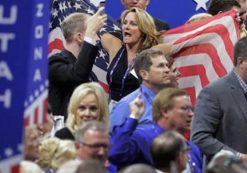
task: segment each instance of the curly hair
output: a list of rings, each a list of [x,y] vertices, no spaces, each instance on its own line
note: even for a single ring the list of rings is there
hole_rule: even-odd
[[[54,138],[48,138],[43,140],[39,148],[40,157],[39,158],[37,162],[41,168],[46,170],[49,169],[57,170],[61,165],[67,161],[74,159],[76,156],[76,150],[74,142],[69,140],[61,140],[57,138],[53,137]]]

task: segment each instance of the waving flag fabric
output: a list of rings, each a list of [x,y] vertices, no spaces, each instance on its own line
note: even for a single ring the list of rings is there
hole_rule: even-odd
[[[65,17],[74,12],[81,12],[86,13],[91,15],[95,13],[97,11],[97,7],[96,6],[99,2],[100,1],[96,2],[97,1],[92,2],[89,0],[54,0],[52,4],[51,16],[50,27],[49,50],[49,55],[51,55],[60,51],[64,49],[64,38],[60,27],[61,23]],[[99,81],[106,91],[108,91],[108,86],[105,78],[109,60],[107,53],[103,50],[101,44],[99,43],[98,45],[100,49],[99,49],[93,69],[99,80]],[[109,18],[108,18],[107,22],[101,30],[101,32],[114,32],[121,35],[121,31],[117,25]]]
[[[184,25],[164,33],[164,42],[173,44],[172,55],[175,59],[176,64],[181,74],[181,78],[179,80],[179,87],[184,88],[190,93],[192,102],[194,104],[197,96],[202,88],[209,83],[210,83],[217,79],[222,77],[231,71],[233,66],[233,49],[234,45],[238,39],[239,35],[239,26],[235,19],[236,13],[234,10],[225,13],[196,22]]]

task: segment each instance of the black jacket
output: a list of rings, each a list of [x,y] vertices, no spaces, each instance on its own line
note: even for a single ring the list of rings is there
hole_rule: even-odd
[[[69,129],[70,128],[65,127],[59,130],[55,133],[55,137],[56,137],[63,140],[70,140],[74,141],[75,139],[72,133]]]
[[[93,81],[97,80],[94,75],[92,71],[93,64],[94,64],[97,53],[98,48],[86,42],[84,42],[83,46],[79,54],[78,59],[70,52],[67,50],[65,50],[57,54],[56,54],[49,58],[49,94],[48,98],[51,109],[53,115],[61,115],[65,116],[65,120],[67,117],[67,107],[71,96],[75,88],[79,85],[86,82]]]

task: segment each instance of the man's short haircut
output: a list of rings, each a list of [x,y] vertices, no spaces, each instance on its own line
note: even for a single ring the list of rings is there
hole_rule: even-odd
[[[149,71],[150,67],[152,64],[152,59],[157,57],[160,56],[164,56],[163,52],[161,50],[154,48],[150,48],[145,50],[144,50],[137,55],[135,61],[134,68],[137,75],[140,80],[142,80],[142,79],[139,73],[141,71],[139,70],[144,70]]]
[[[86,14],[76,12],[71,14],[64,19],[61,25],[61,28],[65,39],[69,44],[72,40],[72,36],[77,32],[84,32],[86,30],[86,26],[87,16]]]
[[[165,132],[161,134],[153,140],[152,144],[151,145],[151,153],[153,161],[154,167],[158,169],[165,168],[170,168],[171,161],[172,162],[177,160],[175,159],[179,156],[180,152],[184,151],[187,147],[183,137],[178,132],[172,131],[165,131]]]
[[[106,127],[102,122],[96,121],[89,121],[87,122],[83,122],[83,123],[80,127],[76,132],[75,136],[75,140],[78,144],[79,143],[84,141],[84,137],[87,132],[90,131],[104,132],[108,132],[107,128]]]
[[[153,103],[153,118],[156,123],[163,115],[162,114],[162,110],[168,110],[173,108],[174,104],[174,98],[180,96],[188,95],[185,90],[177,88],[167,88],[163,89],[159,92],[158,93],[155,97]]]
[[[212,15],[216,15],[220,12],[224,12],[230,10],[234,7],[238,7],[239,8],[241,7],[238,1],[236,0],[211,0],[211,1],[208,8],[208,13]]]
[[[234,64],[236,67],[237,63],[237,59],[240,57],[241,57],[246,60],[247,58],[247,37],[244,37],[239,40],[238,41],[235,45],[234,50]]]

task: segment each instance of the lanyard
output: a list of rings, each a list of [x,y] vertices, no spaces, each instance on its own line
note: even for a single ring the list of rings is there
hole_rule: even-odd
[[[129,73],[133,67],[135,62],[135,56],[131,61],[129,65],[128,66],[127,70],[125,72],[121,82],[121,87],[120,96],[122,96],[122,93],[124,89],[125,81]],[[119,62],[122,57],[124,50],[123,48],[122,50],[117,58],[117,60],[112,69],[110,72],[110,81],[109,85],[113,84],[112,83],[113,74]]]
[[[112,81],[112,79],[113,73],[122,56],[124,50],[123,48],[120,54],[117,58],[117,60],[112,69],[110,72],[110,81],[109,85],[111,85]]]
[[[121,93],[120,95],[121,97],[123,92],[126,79],[129,73],[132,69],[134,65],[135,61],[135,56],[131,61],[129,65],[128,66],[127,70],[126,70],[122,80],[121,87]]]

